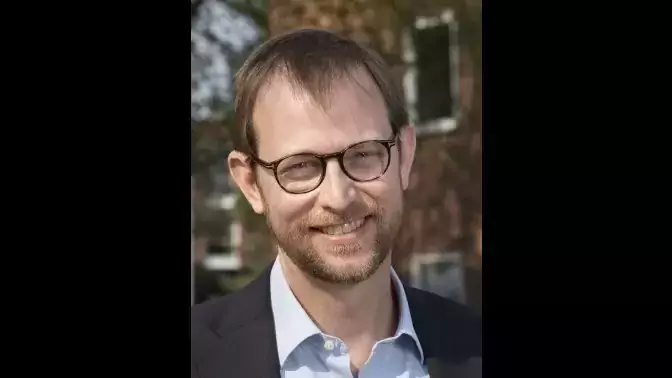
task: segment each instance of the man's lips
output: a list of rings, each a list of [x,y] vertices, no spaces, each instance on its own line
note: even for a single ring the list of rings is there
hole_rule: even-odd
[[[370,220],[371,216],[367,214],[367,216],[352,221],[341,223],[332,223],[327,225],[323,225],[310,227],[311,231],[319,232],[330,235],[340,235],[350,233],[362,227]]]

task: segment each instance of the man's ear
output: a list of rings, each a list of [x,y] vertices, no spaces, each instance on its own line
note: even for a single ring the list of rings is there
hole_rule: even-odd
[[[411,123],[401,128],[401,132],[399,137],[401,142],[400,149],[400,168],[402,188],[404,191],[409,187],[410,175],[414,159],[416,144],[416,135],[415,128]]]
[[[264,213],[264,204],[259,187],[258,187],[253,167],[248,161],[249,157],[241,152],[233,150],[228,157],[228,165],[231,176],[246,198],[255,212],[258,214]]]

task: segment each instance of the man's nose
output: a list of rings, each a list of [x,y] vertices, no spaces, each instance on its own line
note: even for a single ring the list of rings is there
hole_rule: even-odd
[[[337,212],[346,210],[354,200],[356,195],[356,189],[352,180],[345,174],[336,160],[330,160],[327,165],[324,179],[319,189],[319,194],[318,201],[321,206]]]

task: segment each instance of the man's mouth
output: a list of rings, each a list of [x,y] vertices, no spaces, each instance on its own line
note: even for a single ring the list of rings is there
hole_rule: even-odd
[[[363,226],[369,217],[368,216],[358,220],[343,224],[338,225],[334,225],[323,227],[314,227],[313,229],[328,235],[335,236],[344,235],[355,231]]]

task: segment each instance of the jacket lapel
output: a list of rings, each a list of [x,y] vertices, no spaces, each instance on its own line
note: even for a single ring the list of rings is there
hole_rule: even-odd
[[[278,359],[273,317],[270,301],[270,268],[249,285],[240,291],[230,294],[228,306],[234,309],[227,318],[222,320],[210,335],[205,362],[199,366],[198,373],[201,378],[250,377],[248,378],[280,378],[280,368]]]
[[[480,318],[476,317],[464,307],[456,303],[437,298],[434,294],[418,290],[411,287],[405,287],[415,331],[422,346],[428,371],[431,378],[472,378],[481,377],[482,355]]]
[[[238,328],[228,330],[226,335],[220,338],[217,347],[212,352],[220,356],[227,356],[224,358],[211,359],[212,363],[206,371],[200,371],[203,378],[245,377],[254,378],[280,378],[278,358],[272,324],[268,319],[260,318],[250,321],[246,324]]]

